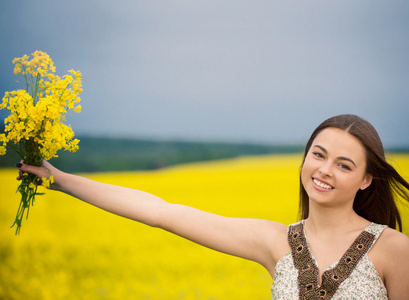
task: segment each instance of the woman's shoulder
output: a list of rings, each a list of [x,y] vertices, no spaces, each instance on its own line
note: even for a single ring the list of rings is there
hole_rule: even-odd
[[[386,274],[393,271],[396,266],[396,263],[403,265],[409,266],[409,237],[402,233],[394,229],[387,227],[382,233],[374,246],[373,257],[378,263],[378,266],[381,266],[383,270],[382,271]]]
[[[275,264],[284,256],[291,251],[289,247],[288,240],[288,225],[287,225],[273,221],[265,220],[256,220],[258,230],[261,234],[262,239],[263,247],[269,251],[268,260],[260,263],[269,271],[272,276],[274,275]]]
[[[389,228],[385,228],[378,241],[376,244],[376,257],[374,257],[374,262],[376,266],[378,266],[381,276],[383,279],[391,300],[396,295],[401,295],[396,299],[409,299],[405,296],[409,296],[409,287],[407,283],[409,279],[409,275],[407,271],[409,268],[409,237],[399,231]],[[402,297],[402,295],[407,295]]]
[[[278,223],[273,225],[276,243],[275,242],[275,246],[274,257],[273,258],[275,262],[277,262],[284,256],[291,251],[290,247],[288,243],[288,227],[292,225],[287,225]]]
[[[391,228],[387,227],[388,228],[385,228],[379,239],[379,243],[382,249],[387,252],[405,253],[405,255],[408,255],[409,251],[409,237],[403,233]]]
[[[263,237],[264,235],[267,242],[267,243],[271,243],[271,241],[275,241],[274,245],[280,244],[287,239],[287,230],[288,226],[284,224],[273,221],[267,220],[263,220],[259,219],[261,220],[256,220],[257,222],[257,228],[263,232]]]

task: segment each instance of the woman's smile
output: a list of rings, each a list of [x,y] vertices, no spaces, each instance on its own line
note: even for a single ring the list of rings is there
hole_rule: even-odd
[[[313,183],[315,188],[319,190],[325,189],[323,190],[325,191],[329,191],[335,188],[325,182],[319,179],[313,177],[312,180]]]

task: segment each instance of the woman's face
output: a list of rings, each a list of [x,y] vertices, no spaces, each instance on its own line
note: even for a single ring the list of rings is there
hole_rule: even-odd
[[[343,130],[331,127],[327,128],[320,132],[314,140],[306,156],[301,173],[301,177],[302,183],[309,197],[310,203],[313,201],[320,205],[327,207],[352,206],[356,194],[359,189],[364,189],[370,185],[373,176],[366,174],[366,155],[364,147],[354,136]]]

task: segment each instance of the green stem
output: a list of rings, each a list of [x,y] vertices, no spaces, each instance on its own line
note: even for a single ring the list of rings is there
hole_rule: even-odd
[[[15,220],[11,227],[17,226],[15,234],[18,235],[20,232],[23,218],[26,212],[26,219],[28,218],[30,206],[33,206],[37,189],[37,185],[34,189],[30,187],[30,183],[35,183],[37,179],[35,175],[31,174],[23,176],[22,181],[17,190],[22,195],[20,202],[17,212]]]

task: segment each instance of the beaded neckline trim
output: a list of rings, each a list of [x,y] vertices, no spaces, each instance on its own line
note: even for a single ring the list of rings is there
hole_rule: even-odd
[[[310,253],[304,233],[303,222],[289,227],[288,236],[289,245],[290,245],[294,264],[298,271],[299,299],[321,299],[325,300],[330,299],[335,293],[339,286],[352,272],[360,260],[370,248],[376,236],[364,230],[360,234],[338,262],[334,268],[326,270],[322,275],[322,283],[319,287],[317,280],[319,272],[318,268],[312,258]]]

